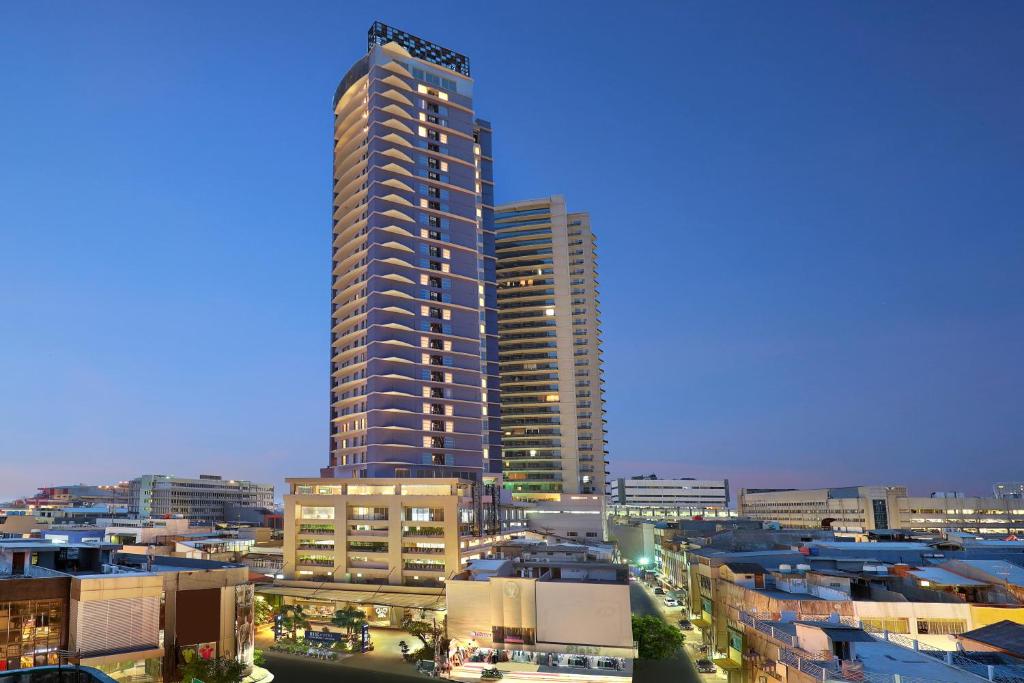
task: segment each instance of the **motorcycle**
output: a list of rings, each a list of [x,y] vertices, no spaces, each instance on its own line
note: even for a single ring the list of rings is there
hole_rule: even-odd
[[[481,672],[481,680],[498,680],[504,677],[503,676],[502,672],[495,667],[487,669],[483,669]]]

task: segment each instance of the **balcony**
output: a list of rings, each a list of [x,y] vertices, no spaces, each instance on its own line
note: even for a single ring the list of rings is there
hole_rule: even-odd
[[[402,532],[403,537],[442,537],[444,534],[444,528],[435,526],[417,526],[413,527],[405,527]]]
[[[305,524],[301,524],[299,527],[299,534],[306,535],[332,535],[335,533],[335,529],[333,525]]]
[[[445,565],[442,563],[425,563],[406,561],[402,564],[406,571],[428,572],[445,572]]]
[[[333,558],[302,557],[298,557],[296,561],[297,566],[310,567],[308,566],[317,567],[333,567],[335,563]]]
[[[445,554],[445,548],[441,547],[415,547],[407,546],[402,549],[403,554]]]
[[[388,570],[389,566],[387,561],[357,560],[348,560],[347,565],[350,570],[359,569],[382,570]]]
[[[347,549],[350,552],[381,553],[388,552],[388,542],[365,542],[349,541]]]

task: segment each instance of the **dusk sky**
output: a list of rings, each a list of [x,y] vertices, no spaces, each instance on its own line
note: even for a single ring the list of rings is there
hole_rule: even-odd
[[[0,3],[0,500],[33,493],[42,484],[105,483],[149,473],[222,475],[282,484],[284,476],[313,476],[327,461],[332,96],[342,75],[366,50],[366,29],[375,18],[466,54],[471,58],[478,115],[493,122],[498,202],[562,193],[573,211],[589,211],[598,236],[611,472],[729,478],[732,486],[814,486],[897,483],[918,491],[990,492],[992,482],[1024,476],[1024,2],[815,2],[678,2],[350,3],[346,2]]]

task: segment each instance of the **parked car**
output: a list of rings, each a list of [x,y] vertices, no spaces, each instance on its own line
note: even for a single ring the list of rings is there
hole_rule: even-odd
[[[664,604],[668,607],[678,607],[680,604],[678,600],[674,597],[669,596],[664,598]]]
[[[714,663],[709,659],[704,658],[697,660],[696,665],[698,672],[703,673],[716,673],[717,669]]]
[[[680,619],[678,622],[678,627],[683,631],[694,631],[694,626],[690,620],[686,619]]]
[[[664,595],[665,591],[660,587],[655,587],[653,592],[657,595]]]

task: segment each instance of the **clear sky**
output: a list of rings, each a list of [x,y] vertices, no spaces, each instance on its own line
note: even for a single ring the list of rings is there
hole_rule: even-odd
[[[366,28],[377,18],[471,56],[479,115],[494,122],[498,201],[564,193],[572,210],[589,210],[599,238],[611,472],[730,478],[733,487],[904,483],[916,490],[988,491],[992,481],[1024,476],[1024,2],[523,2],[506,3],[198,2],[0,2],[0,499],[31,492],[43,483],[106,482],[150,472],[186,475],[209,473],[271,481],[314,474],[327,459],[331,98],[340,76],[365,52]]]

